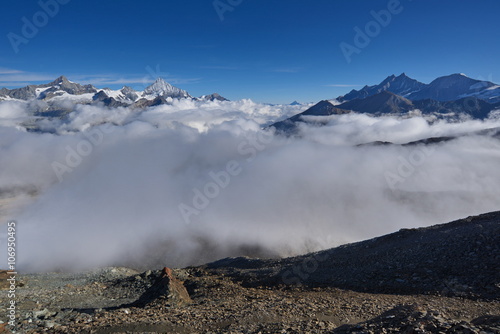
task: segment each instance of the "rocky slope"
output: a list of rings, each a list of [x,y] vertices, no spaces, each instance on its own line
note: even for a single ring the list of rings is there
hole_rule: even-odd
[[[278,260],[255,260],[243,258],[233,258],[221,260],[207,265],[208,270],[231,277],[247,286],[304,285],[308,287],[332,287],[374,293],[421,294],[436,294],[485,299],[500,299],[500,212],[496,212],[432,227],[417,229],[405,229],[395,233],[369,240],[303,256]]]
[[[22,275],[18,277],[17,305],[18,309],[17,329],[23,333],[316,333],[500,333],[500,211],[426,228],[404,230],[377,238],[299,257],[276,260],[229,258],[202,266],[171,270],[139,272],[125,268],[105,268],[83,273],[53,273]],[[6,322],[7,290],[1,290],[0,320]],[[0,327],[10,329],[5,322]]]

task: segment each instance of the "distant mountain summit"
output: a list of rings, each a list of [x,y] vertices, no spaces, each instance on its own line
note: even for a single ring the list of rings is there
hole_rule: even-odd
[[[338,100],[342,102],[356,99],[360,99],[364,98],[386,91],[399,95],[404,97],[412,93],[420,90],[426,86],[425,84],[418,81],[409,77],[404,73],[398,76],[392,75],[388,77],[379,84],[371,86],[365,86],[360,90],[353,90],[344,96],[339,97]]]

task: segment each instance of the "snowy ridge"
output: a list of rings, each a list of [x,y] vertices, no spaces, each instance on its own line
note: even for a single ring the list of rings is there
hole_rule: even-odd
[[[118,90],[113,90],[108,88],[102,89],[97,93],[103,93],[108,97],[115,99],[117,101],[128,104],[131,104],[137,101],[140,97],[141,93],[136,91],[128,86],[124,86],[122,89]]]

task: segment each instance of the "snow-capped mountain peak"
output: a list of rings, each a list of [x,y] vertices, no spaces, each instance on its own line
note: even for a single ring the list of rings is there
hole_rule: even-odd
[[[191,97],[187,91],[178,88],[172,85],[161,78],[157,78],[156,81],[145,89],[142,95],[143,98],[149,99],[153,99],[160,96],[164,97],[181,98],[187,98]]]

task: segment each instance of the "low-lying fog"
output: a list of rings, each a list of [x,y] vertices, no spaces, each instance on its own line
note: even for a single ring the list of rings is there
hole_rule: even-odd
[[[499,119],[458,123],[437,122],[430,125],[423,119],[376,118],[357,114],[330,117],[325,127],[301,126],[301,137],[288,138],[276,135],[262,126],[304,110],[307,106],[267,106],[245,100],[234,102],[216,102],[206,103],[183,101],[139,111],[123,108],[109,109],[105,107],[76,105],[68,120],[39,120],[39,127],[47,133],[28,132],[17,124],[33,121],[26,103],[0,102],[0,190],[35,187],[39,193],[22,211],[8,217],[17,221],[18,265],[21,270],[81,269],[94,266],[125,265],[138,267],[155,266],[187,266],[229,256],[247,255],[268,256],[288,256],[382,235],[403,228],[420,227],[500,209],[500,140],[489,136],[464,136],[454,140],[430,145],[359,145],[379,141],[402,144],[426,138],[459,134],[500,126]],[[2,243],[5,248],[6,220],[2,225]]]

